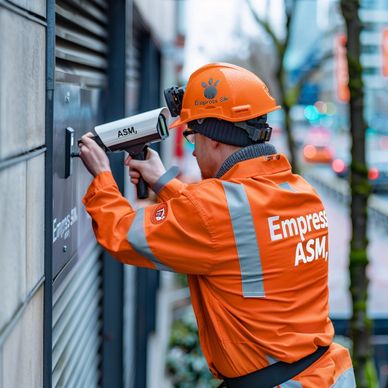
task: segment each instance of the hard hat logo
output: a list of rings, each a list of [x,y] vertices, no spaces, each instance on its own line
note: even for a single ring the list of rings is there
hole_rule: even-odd
[[[216,88],[219,82],[219,80],[218,80],[213,84],[213,80],[211,77],[208,81],[208,85],[204,82],[201,83],[201,84],[204,89],[204,96],[208,99],[213,99],[217,94],[217,88]]]

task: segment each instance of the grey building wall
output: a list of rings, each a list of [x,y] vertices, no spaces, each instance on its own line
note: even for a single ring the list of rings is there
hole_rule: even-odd
[[[24,0],[0,1],[0,253],[0,388],[19,387],[43,387],[43,302],[44,264],[44,210],[45,132],[45,40],[46,29],[45,25],[46,5],[44,0],[32,1]]]

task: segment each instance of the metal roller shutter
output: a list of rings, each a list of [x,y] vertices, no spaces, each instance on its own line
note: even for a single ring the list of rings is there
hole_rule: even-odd
[[[53,321],[52,386],[69,388],[76,387],[97,387],[100,379],[100,356],[99,349],[101,342],[100,334],[102,323],[102,312],[101,308],[102,292],[101,260],[99,260],[100,248],[96,247],[91,253],[74,267],[61,283],[53,296]]]
[[[56,82],[67,82],[81,84],[87,87],[94,87],[101,88],[105,87],[107,80],[107,75],[106,75],[108,63],[107,57],[108,51],[108,2],[105,0],[57,0],[56,6]]]
[[[62,277],[53,294],[52,341],[52,387],[80,388],[101,386],[102,308],[102,292],[103,286],[101,250],[98,246],[92,244],[89,252],[77,253],[77,263]],[[56,0],[56,43],[55,50],[56,62],[55,73],[56,87],[60,90],[60,84],[69,85],[69,90],[78,90],[81,96],[83,89],[92,89],[94,97],[107,86],[108,56],[108,0]],[[96,117],[89,116],[90,122],[95,122]],[[91,106],[89,112],[96,112]],[[79,89],[74,89],[74,85]]]

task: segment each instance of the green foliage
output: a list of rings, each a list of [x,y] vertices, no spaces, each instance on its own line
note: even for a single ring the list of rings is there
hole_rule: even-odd
[[[208,368],[207,364],[200,347],[196,321],[191,306],[184,311],[181,318],[174,322],[172,328],[169,351],[167,357],[167,370],[172,380],[174,388],[210,388],[217,387],[221,382],[214,378]]]
[[[372,190],[371,185],[367,182],[369,181],[365,181],[361,183],[356,185],[352,185],[354,194],[359,194],[364,196],[368,196],[371,192]],[[363,213],[366,214],[366,212]]]
[[[358,300],[360,301],[355,302],[353,306],[355,310],[360,311],[365,311],[366,313],[367,304],[366,300],[361,300],[363,301]],[[366,324],[366,322],[363,323]]]
[[[377,373],[375,366],[372,360],[370,359],[368,359],[368,360],[365,367],[365,371],[368,387],[369,388],[378,388],[379,385]]]
[[[292,106],[296,104],[300,94],[301,86],[302,85],[296,84],[288,89],[286,93],[285,100],[286,104],[291,107]]]
[[[365,249],[356,249],[352,248],[350,254],[350,265],[354,265],[359,264],[367,265],[369,262],[367,253]]]
[[[353,57],[352,55],[348,55],[349,71],[351,75],[359,75],[360,77],[361,78],[350,80],[348,81],[350,82],[354,81],[352,82],[358,81],[352,85],[357,85],[358,88],[362,89],[363,85],[363,82],[361,77],[362,73],[362,67],[361,63],[358,59]]]
[[[358,174],[365,178],[367,181],[368,173],[368,169],[366,165],[367,164],[360,163],[353,160],[352,159],[351,165],[351,169],[353,172]]]
[[[179,287],[188,287],[188,284],[187,275],[183,274],[176,274],[175,276],[176,282]]]
[[[364,373],[363,374],[365,378],[361,382],[359,381],[357,385],[358,388],[377,388],[379,387],[379,383],[377,373],[375,366],[373,362],[369,357],[363,364],[364,369]],[[353,364],[355,368],[355,369],[359,368],[358,364],[358,360],[354,360]]]

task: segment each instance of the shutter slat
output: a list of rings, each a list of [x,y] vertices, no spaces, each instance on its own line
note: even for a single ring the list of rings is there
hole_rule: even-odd
[[[85,385],[82,387],[98,387],[98,379],[96,375],[90,372],[89,373],[86,380]]]
[[[75,9],[82,14],[82,13],[86,13],[87,15],[92,17],[96,20],[103,24],[107,24],[108,20],[107,14],[106,14],[105,10],[103,10],[92,1],[88,0],[66,0],[66,5],[70,5],[74,6]],[[65,3],[62,1],[57,1],[58,4],[63,3]]]
[[[69,386],[77,388],[92,387],[97,387],[97,384],[91,385],[86,384],[90,374],[91,375],[96,375],[90,371],[92,371],[94,366],[98,365],[98,357],[95,356],[98,352],[98,344],[92,341],[89,348],[85,349],[84,356],[85,354],[85,358],[83,362],[83,368],[80,367],[79,377],[77,380],[74,378],[69,381]]]
[[[108,7],[107,1],[105,0],[93,0],[94,3],[99,6],[102,10],[107,11]]]
[[[61,69],[57,64],[56,73],[56,82],[72,83],[86,85],[91,88],[99,88],[105,85],[105,75],[103,72],[88,68],[82,69],[81,65],[78,67],[76,72],[70,74],[68,70]]]
[[[96,88],[105,88],[107,83],[108,51],[108,17],[107,13],[108,5],[107,0],[96,1],[94,0],[57,0],[56,6],[56,81],[81,85],[85,87]]]
[[[105,55],[107,54],[107,47],[105,43],[95,38],[86,36],[80,32],[70,30],[60,26],[56,26],[56,36],[64,40],[65,41],[70,42],[77,45],[81,47],[86,47],[90,50],[92,50]]]
[[[76,12],[65,9],[58,5],[56,5],[56,13],[58,18],[57,23],[60,24],[67,24],[74,25],[84,30],[88,33],[92,33],[101,38],[106,39],[107,37],[107,29],[103,26],[89,18],[80,15]],[[62,21],[60,17],[64,18]]]
[[[85,52],[81,52],[67,45],[61,46],[57,45],[56,52],[56,57],[70,62],[76,63],[87,66],[100,68],[101,69],[107,69],[107,63],[106,59],[97,56],[91,55]]]

